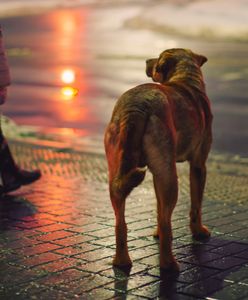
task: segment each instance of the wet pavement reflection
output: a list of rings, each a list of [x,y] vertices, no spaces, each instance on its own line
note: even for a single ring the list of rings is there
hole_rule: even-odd
[[[122,270],[111,267],[115,248],[114,217],[108,194],[106,161],[101,155],[74,152],[69,149],[58,149],[14,143],[12,149],[24,168],[39,165],[43,174],[42,179],[31,186],[26,187],[9,196],[0,198],[0,258],[1,268],[0,297],[14,299],[17,294],[26,299],[34,295],[41,299],[47,299],[53,297],[72,298],[89,297],[89,299],[115,299],[119,297],[124,299],[144,297],[150,299],[161,297],[172,299],[186,299],[211,297],[217,299],[228,299],[227,295],[233,295],[233,299],[244,299],[248,292],[246,282],[248,269],[247,264],[247,200],[246,177],[242,170],[246,170],[242,164],[234,163],[239,171],[239,176],[229,175],[234,166],[225,162],[225,168],[218,169],[218,161],[212,161],[209,165],[210,175],[204,201],[204,218],[212,233],[212,238],[207,243],[200,243],[192,240],[188,226],[189,197],[188,188],[188,169],[184,164],[179,167],[180,188],[179,200],[173,216],[174,252],[180,264],[180,274],[173,274],[159,270],[159,241],[151,237],[156,223],[156,205],[152,187],[152,178],[148,175],[142,187],[134,191],[129,198],[126,209],[126,217],[128,224],[128,243],[133,265],[130,270]],[[228,190],[229,198],[225,196]]]
[[[214,114],[214,140],[213,149],[245,156],[248,150],[247,139],[247,72],[247,44],[230,41],[182,38],[168,32],[163,33],[146,27],[142,28],[142,22],[137,27],[132,21],[150,3],[135,3],[116,6],[86,6],[78,8],[58,9],[32,16],[22,16],[2,19],[2,24],[6,31],[5,36],[12,71],[13,83],[9,92],[9,103],[4,108],[5,114],[21,124],[35,125],[40,127],[71,128],[82,129],[88,137],[102,136],[105,127],[110,117],[116,99],[126,90],[138,84],[151,81],[145,76],[145,60],[158,54],[166,48],[177,47],[191,48],[195,51],[206,55],[209,59],[203,70],[207,85],[208,94],[211,100]],[[75,80],[74,84],[62,84],[61,79],[62,73],[69,70],[75,73]]]
[[[40,127],[69,128],[79,128],[84,130],[84,132],[93,133],[99,130],[99,122],[95,110],[93,98],[98,94],[96,86],[93,79],[93,64],[90,52],[88,46],[88,33],[86,27],[88,14],[87,9],[77,10],[63,10],[53,11],[49,13],[27,18],[19,16],[21,26],[16,28],[16,20],[10,18],[5,21],[6,33],[6,43],[9,50],[10,63],[12,71],[13,83],[9,91],[9,104],[4,108],[7,115],[22,124],[31,125],[35,125]],[[18,38],[21,34],[23,36],[22,41]]]

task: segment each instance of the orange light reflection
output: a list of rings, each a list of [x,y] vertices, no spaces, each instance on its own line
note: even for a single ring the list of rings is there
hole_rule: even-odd
[[[56,101],[53,103],[56,107],[55,109],[60,119],[64,121],[65,126],[72,127],[79,124],[86,124],[86,128],[96,123],[96,118],[92,102],[87,101],[91,97],[92,85],[89,87],[86,79],[87,69],[82,68],[88,68],[90,56],[86,49],[88,48],[81,46],[87,43],[86,19],[88,14],[88,10],[82,10],[64,9],[51,14],[55,34],[54,37],[54,45],[56,45],[56,54],[60,62],[60,66],[57,70],[57,83],[59,87],[58,91],[55,96]],[[82,67],[82,58],[87,62],[86,67]]]
[[[61,89],[61,93],[63,97],[64,100],[70,100],[74,99],[74,97],[78,94],[78,90],[75,88],[71,87],[67,86],[69,87],[64,87]]]

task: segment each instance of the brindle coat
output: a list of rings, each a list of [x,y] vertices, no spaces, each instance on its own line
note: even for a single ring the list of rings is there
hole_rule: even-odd
[[[190,192],[191,196],[190,227],[194,238],[206,238],[210,236],[208,229],[201,222],[201,208],[206,176],[206,169],[205,165],[212,141],[212,133],[211,129],[212,117],[209,100],[206,94],[204,82],[200,68],[207,60],[204,56],[196,54],[189,50],[181,49],[170,49],[161,53],[159,58],[147,60],[146,74],[158,83],[143,84],[127,91],[120,97],[115,106],[111,120],[105,132],[105,148],[109,170],[109,187],[111,200],[116,219],[115,231],[116,235],[116,253],[113,263],[117,266],[131,266],[131,261],[128,253],[127,242],[127,227],[125,221],[125,200],[132,189],[140,184],[144,178],[147,165],[152,174],[157,201],[157,216],[158,226],[155,234],[160,240],[160,264],[161,268],[178,270],[178,265],[172,253],[172,239],[171,218],[178,196],[178,188],[176,162],[188,161],[190,165]]]

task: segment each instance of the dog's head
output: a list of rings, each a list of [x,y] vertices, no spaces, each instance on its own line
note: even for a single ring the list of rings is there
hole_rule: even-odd
[[[194,67],[199,68],[208,60],[205,56],[197,54],[187,49],[175,48],[177,49],[171,49],[163,51],[158,58],[154,58],[146,60],[146,72],[147,76],[152,78],[154,82],[162,83],[168,81],[172,76],[176,70],[176,66],[180,63],[185,69]]]

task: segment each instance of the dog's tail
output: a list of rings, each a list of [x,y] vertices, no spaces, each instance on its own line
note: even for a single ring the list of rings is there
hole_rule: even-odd
[[[124,198],[128,196],[132,190],[132,189],[136,187],[144,180],[146,172],[147,167],[140,168],[138,167],[132,170],[131,170],[126,174],[122,176],[117,175],[114,179],[112,183],[111,190],[111,192],[117,195],[121,195]]]
[[[146,168],[144,160],[143,147],[143,138],[146,127],[147,119],[146,115],[133,113],[134,114],[129,114],[127,118],[120,123],[119,139],[117,147],[118,147],[118,162],[119,167],[116,175],[113,179],[112,186],[112,191],[116,192],[121,195],[125,197],[130,193],[132,189],[140,184],[143,180],[145,176],[146,172]]]

